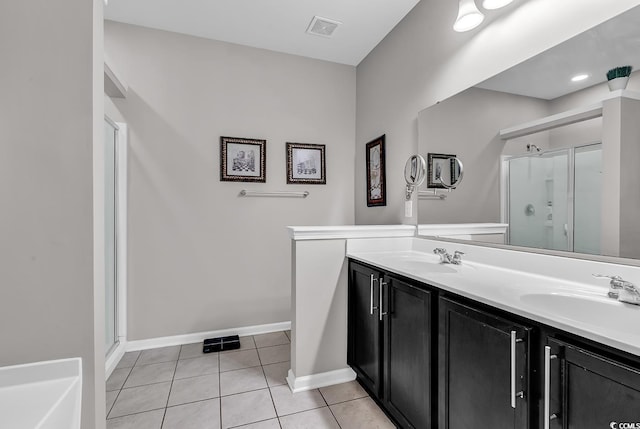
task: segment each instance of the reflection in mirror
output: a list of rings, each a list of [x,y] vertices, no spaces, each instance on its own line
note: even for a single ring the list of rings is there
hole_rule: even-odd
[[[423,157],[419,155],[412,155],[407,161],[405,165],[405,180],[407,185],[414,186],[418,186],[422,184],[424,180],[425,174],[425,161]]]
[[[602,155],[601,143],[577,147],[504,157],[502,163],[503,179],[502,188],[506,194],[506,206],[505,221],[509,226],[508,243],[512,245],[595,254],[601,254],[600,237],[601,209]]]
[[[635,165],[640,158],[640,92],[640,73],[633,73],[626,91],[610,92],[606,82],[606,72],[615,66],[630,65],[636,70],[640,69],[640,6],[631,10],[484,82],[422,111],[418,115],[419,151],[422,155],[454,153],[465,161],[466,182],[445,199],[419,201],[418,224],[504,224],[508,226],[498,241],[510,245],[640,259],[640,170]],[[475,240],[497,242],[493,234],[468,236]],[[588,73],[589,79],[572,83],[571,76]],[[430,171],[422,191],[433,185]]]
[[[463,181],[464,167],[461,160],[455,155],[428,153],[428,171],[427,176],[428,178],[427,187],[435,189],[445,189],[450,190],[455,189]]]
[[[407,201],[411,200],[412,194],[416,188],[420,186],[425,181],[426,167],[426,163],[424,159],[421,155],[413,155],[406,161],[404,173],[406,184],[406,199]],[[410,208],[406,208],[408,213]]]

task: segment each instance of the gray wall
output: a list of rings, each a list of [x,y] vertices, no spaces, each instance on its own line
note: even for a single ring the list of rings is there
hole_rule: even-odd
[[[620,241],[620,256],[631,258],[640,258],[640,223],[638,216],[640,209],[640,195],[638,191],[640,183],[640,170],[637,165],[640,160],[640,120],[640,101],[631,99],[622,99],[620,124],[621,128],[620,151]]]
[[[599,93],[601,99],[608,93],[601,93],[593,88],[602,89],[603,84],[551,101],[504,93],[473,87],[418,113],[418,150],[426,159],[428,153],[456,154],[465,164],[465,181],[456,191],[447,195],[446,201],[429,199],[418,201],[418,223],[433,223],[500,222],[500,155],[521,155],[525,153],[527,144],[534,144],[543,149],[560,148],[601,142],[602,119],[598,118],[504,142],[497,133],[502,129],[518,125],[559,112],[555,110],[559,105],[569,109],[581,107],[599,101],[592,98],[594,93]]]
[[[543,100],[509,94],[477,88],[471,88],[438,104],[423,110],[418,116],[419,140],[419,152],[427,159],[427,153],[455,154],[464,162],[464,181],[460,187],[447,195],[447,199],[443,201],[431,199],[419,201],[419,223],[451,223],[500,222],[500,156],[505,153],[505,141],[500,138],[498,134],[501,129],[546,116],[548,111],[548,103]]]
[[[638,0],[622,0],[614,2],[584,2],[580,0],[541,0],[515,3],[491,22],[494,12],[480,28],[467,33],[457,33],[452,30],[458,3],[454,1],[422,0],[368,56],[357,67],[356,202],[356,222],[361,224],[394,223],[412,221],[404,218],[404,183],[402,172],[407,157],[417,151],[417,112],[449,97],[582,32],[640,3]],[[387,154],[387,207],[367,208],[366,204],[364,144],[381,134],[386,134]]]
[[[130,87],[127,99],[106,102],[107,114],[117,120],[125,119],[130,129],[129,176],[129,340],[142,339],[290,320],[290,245],[285,225],[354,224],[354,212],[355,68],[342,65],[107,21],[105,25],[105,50]],[[219,182],[219,136],[267,139],[267,184]],[[285,142],[327,144],[327,185],[286,185]],[[272,198],[237,198],[241,189],[272,190],[307,190],[312,194],[306,199]]]
[[[93,160],[94,124],[102,124],[102,2],[23,0],[0,2],[0,52],[3,64],[0,68],[0,127],[2,134],[0,141],[0,282],[0,366],[80,356],[83,360],[83,397],[82,426],[88,429],[104,427],[104,340],[94,333],[101,331],[100,316],[94,314],[94,306],[104,305],[104,292],[99,282],[94,283],[92,164]]]
[[[607,190],[603,195],[602,215],[602,255],[640,258],[637,244],[640,240],[640,225],[635,216],[640,203],[637,197],[638,171],[635,165],[640,156],[638,143],[640,136],[637,121],[640,102],[630,99],[613,99],[605,102],[604,116],[503,142],[498,136],[499,130],[558,113],[558,108],[573,109],[596,103],[610,94],[607,84],[603,83],[550,101],[508,94],[477,88],[471,88],[420,112],[418,116],[419,136],[419,152],[426,157],[428,152],[456,154],[465,162],[465,182],[444,201],[430,199],[419,201],[419,223],[500,222],[500,175],[499,160],[501,155],[525,155],[527,142],[544,149],[564,148],[603,142],[603,189]],[[559,206],[555,208],[554,218],[563,219]],[[637,84],[639,73],[630,82],[630,88]],[[544,206],[546,199],[535,203],[535,207]]]

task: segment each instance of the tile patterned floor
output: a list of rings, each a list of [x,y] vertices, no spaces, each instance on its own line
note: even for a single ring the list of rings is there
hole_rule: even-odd
[[[107,382],[107,429],[220,429],[235,428],[258,429],[391,429],[395,427],[362,388],[355,381],[292,395],[285,378],[290,365],[290,333],[286,331],[246,337],[241,337],[241,349],[219,353],[203,354],[201,343],[126,353]]]

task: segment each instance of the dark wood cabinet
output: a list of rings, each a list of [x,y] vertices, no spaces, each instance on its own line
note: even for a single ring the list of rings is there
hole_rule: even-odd
[[[587,350],[567,342],[549,338],[545,347],[543,382],[543,405],[542,428],[547,429],[591,429],[606,428],[621,429],[640,428],[640,370]]]
[[[431,361],[432,351],[432,292],[417,287],[406,281],[387,275],[382,284],[385,298],[383,302],[384,344],[383,375],[384,394],[383,401],[388,411],[403,428],[432,429],[432,380],[432,366]]]
[[[348,361],[361,383],[399,427],[410,429],[607,429],[640,429],[640,358],[569,333],[398,275],[350,260],[348,299]]]
[[[530,328],[487,312],[458,303],[445,298],[440,298],[439,360],[439,427],[443,429],[507,428],[524,429],[529,427],[528,383],[529,353],[529,334]]]
[[[428,429],[435,428],[432,421],[433,413],[432,376],[433,337],[431,333],[433,323],[432,292],[393,275],[387,275],[374,269],[351,261],[350,270],[349,301],[348,363],[355,371],[359,380],[382,405],[399,426],[403,428]]]
[[[348,302],[348,363],[356,373],[360,382],[374,395],[381,395],[382,368],[381,361],[382,329],[379,318],[378,306],[380,299],[380,281],[383,276],[381,272],[360,264],[351,263],[349,275]]]

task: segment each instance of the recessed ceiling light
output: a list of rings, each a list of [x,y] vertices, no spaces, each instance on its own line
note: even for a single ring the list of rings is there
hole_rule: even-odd
[[[579,82],[587,79],[590,76],[587,74],[580,74],[571,78],[571,81],[574,82]]]
[[[331,37],[336,28],[341,24],[341,22],[317,16],[315,16],[312,20],[308,27],[306,33],[326,37]]]

